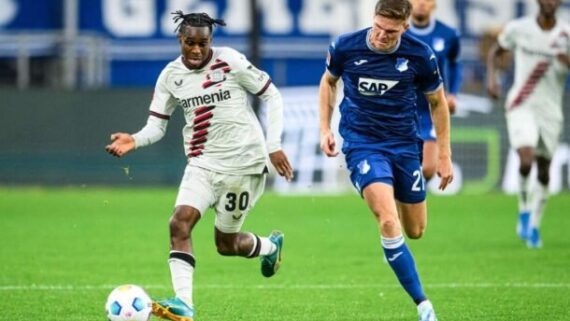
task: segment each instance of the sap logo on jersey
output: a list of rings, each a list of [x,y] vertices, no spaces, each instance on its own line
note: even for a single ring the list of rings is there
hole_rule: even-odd
[[[360,77],[358,85],[358,90],[362,95],[371,96],[381,96],[400,82],[399,81],[387,80],[374,79],[370,78],[366,78]]]

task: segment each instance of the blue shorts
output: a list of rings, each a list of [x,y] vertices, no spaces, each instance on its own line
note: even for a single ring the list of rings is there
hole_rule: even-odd
[[[420,156],[414,157],[406,155],[396,155],[368,150],[362,150],[358,151],[352,151],[346,156],[347,166],[351,173],[350,177],[353,184],[361,195],[365,187],[373,183],[380,182],[393,186],[395,199],[403,203],[413,204],[423,202],[426,198],[425,181],[422,173]]]

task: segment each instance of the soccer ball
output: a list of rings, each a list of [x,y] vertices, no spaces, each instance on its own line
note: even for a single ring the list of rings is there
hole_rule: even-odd
[[[111,321],[148,321],[150,317],[152,309],[152,300],[145,291],[141,287],[134,285],[128,284],[126,285],[122,285],[114,289],[109,295],[106,302],[105,307],[108,319]]]

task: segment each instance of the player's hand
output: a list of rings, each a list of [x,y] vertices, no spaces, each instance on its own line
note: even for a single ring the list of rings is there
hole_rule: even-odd
[[[331,132],[329,131],[321,134],[320,143],[320,147],[323,152],[329,157],[335,157],[339,154],[336,150],[336,144],[334,136],[335,135]]]
[[[448,94],[446,98],[450,114],[454,114],[456,110],[457,103],[457,99],[455,95],[449,94]]]
[[[452,164],[451,159],[450,157],[440,157],[438,161],[437,172],[437,174],[440,178],[441,179],[439,187],[440,190],[445,190],[445,189],[453,180],[453,168]]]
[[[125,155],[131,151],[135,149],[135,142],[133,138],[130,134],[124,133],[115,133],[110,136],[112,143],[105,147],[106,151],[112,155],[117,157],[121,157]]]
[[[290,182],[293,178],[293,169],[286,155],[282,150],[279,150],[269,154],[270,160],[279,175],[283,177]]]
[[[561,53],[556,56],[559,62],[560,62],[564,64],[568,67],[570,67],[570,56],[568,54],[564,53]]]

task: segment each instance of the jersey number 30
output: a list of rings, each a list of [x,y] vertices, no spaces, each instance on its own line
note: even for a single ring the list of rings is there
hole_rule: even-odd
[[[249,204],[249,193],[246,191],[238,195],[235,193],[227,193],[226,197],[228,201],[226,205],[225,204],[225,209],[228,211],[234,211],[237,207],[241,211],[242,211],[246,210]]]

